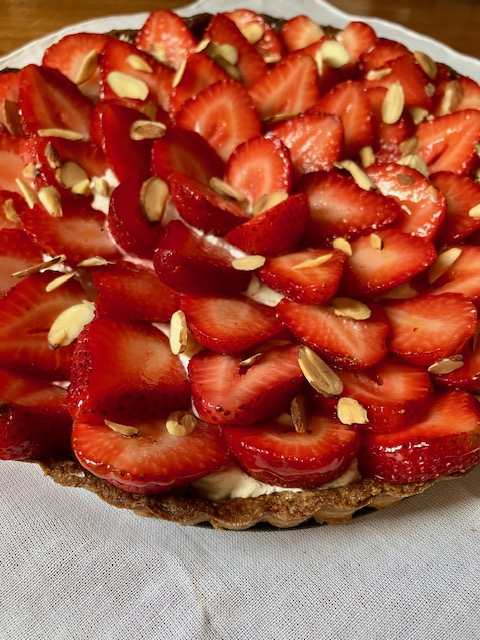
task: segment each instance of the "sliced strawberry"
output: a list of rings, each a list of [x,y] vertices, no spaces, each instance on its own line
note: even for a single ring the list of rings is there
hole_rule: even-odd
[[[305,111],[314,105],[319,100],[318,70],[314,60],[308,55],[294,53],[285,57],[249,88],[249,94],[262,120],[267,120],[276,116],[285,114],[295,115]]]
[[[340,289],[346,295],[362,297],[369,296],[394,288],[406,282],[426,269],[433,263],[437,255],[434,245],[428,240],[405,233],[395,228],[379,230],[374,237],[367,235],[358,238],[351,243],[352,256],[348,257],[344,269]]]
[[[369,318],[360,320],[345,316],[336,315],[331,304],[312,305],[300,304],[283,298],[276,307],[279,317],[300,342],[310,347],[329,363],[351,370],[365,369],[372,366],[385,356],[387,351],[386,344],[387,335],[389,330],[387,320],[381,308],[374,304],[370,304],[371,314]]]
[[[93,270],[93,281],[99,295],[95,300],[96,312],[98,316],[106,316],[134,320],[144,320],[154,322],[165,322],[170,321],[171,316],[180,306],[179,296],[162,282],[151,269],[131,264],[125,262],[103,266]]]
[[[452,293],[462,294],[472,301],[477,307],[480,306],[480,246],[465,245],[454,245],[448,248],[460,250],[460,254],[454,261],[440,276],[433,280],[430,292],[435,294]]]
[[[220,195],[208,187],[182,174],[176,173],[170,175],[168,181],[171,197],[182,219],[189,224],[207,233],[212,233],[219,236],[223,236],[237,226],[249,219],[244,209],[234,200]]]
[[[137,426],[138,433],[129,437],[115,431],[102,423],[88,424],[81,422],[74,422],[72,433],[72,444],[76,457],[83,466],[95,475],[106,480],[122,490],[140,495],[153,495],[169,491],[177,487],[188,484],[223,467],[227,462],[227,449],[221,437],[219,428],[197,421],[194,431],[183,437],[170,435],[166,427],[166,420],[158,419]]]
[[[23,143],[23,138],[10,136],[9,134],[0,132],[0,189],[20,193],[21,192],[16,180],[26,181],[23,175],[24,164],[21,155],[21,151]]]
[[[0,130],[4,129],[7,132],[13,135],[23,135],[24,133],[20,117],[18,105],[19,97],[19,83],[20,75],[18,70],[11,70],[9,71],[3,71],[0,75]]]
[[[382,432],[398,430],[413,422],[423,418],[429,408],[432,397],[433,387],[429,374],[426,370],[409,364],[397,358],[388,355],[378,363],[367,370],[355,372],[340,370],[336,371],[343,383],[343,389],[341,397],[354,398],[366,409],[368,422],[361,427],[369,431]],[[334,416],[339,398],[327,398],[322,395],[316,400],[320,407],[328,407]]]
[[[211,243],[189,230],[180,220],[170,221],[167,226],[165,235],[160,242],[154,256],[154,265],[159,278],[166,284],[176,291],[190,295],[228,295],[238,293],[246,289],[250,279],[250,274],[244,271],[236,270],[232,265],[233,258],[226,250]]]
[[[297,174],[302,174],[324,169],[331,169],[334,162],[340,159],[343,149],[344,136],[343,125],[339,117],[332,114],[311,114],[300,114],[294,118],[288,119],[271,129],[270,134],[279,138],[289,150],[293,166]]]
[[[480,142],[480,111],[471,109],[456,112],[438,117],[432,120],[426,120],[419,124],[416,134],[419,142],[418,154],[427,164],[431,173],[442,171],[448,171],[460,174],[467,174],[474,164],[477,157],[474,146]]]
[[[463,76],[458,76],[452,79],[452,73],[443,75],[437,74],[436,83],[435,105],[432,113],[436,116],[445,115],[452,112],[468,109],[480,109],[480,85],[473,79]]]
[[[403,220],[397,221],[397,225],[403,232],[430,240],[435,238],[444,219],[447,205],[446,200],[442,192],[432,188],[431,182],[418,171],[410,167],[399,165],[395,163],[387,163],[383,164],[375,164],[367,168],[366,172],[383,195],[393,197],[403,210]]]
[[[194,406],[201,419],[211,424],[231,424],[246,425],[266,419],[288,409],[291,400],[299,390],[303,382],[303,376],[298,363],[298,348],[294,344],[274,348],[266,352],[250,366],[242,364],[245,358],[241,356],[216,354],[208,351],[201,352],[193,356],[189,363],[189,374],[192,386],[192,395]]]
[[[463,241],[480,227],[480,218],[471,216],[469,212],[480,204],[480,185],[467,176],[463,176],[450,172],[443,171],[435,173],[430,176],[430,181],[446,197],[446,214],[438,235],[438,242],[447,244]]]
[[[168,10],[159,9],[150,13],[150,14],[143,26],[138,33],[136,39],[136,46],[140,49],[149,53],[176,68],[186,59],[189,54],[193,53],[196,47],[196,43],[195,39],[188,28],[180,17]]]
[[[307,195],[311,212],[311,217],[303,240],[311,247],[322,246],[337,237],[343,237],[350,239],[362,234],[377,230],[389,225],[402,215],[402,210],[394,200],[374,191],[370,192],[358,186],[353,179],[337,171],[318,171],[306,175],[299,181],[297,189]]]
[[[319,99],[315,105],[310,109],[310,113],[328,113],[340,117],[344,130],[344,156],[349,158],[355,156],[361,148],[371,144],[373,137],[371,105],[362,83],[350,80],[337,85]]]
[[[223,427],[223,432],[230,451],[240,466],[252,477],[262,482],[285,487],[313,488],[329,482],[340,476],[349,467],[359,448],[360,438],[358,431],[352,426],[344,425],[336,419],[314,414],[309,422],[308,431],[298,434],[293,428],[274,421],[246,427]]]
[[[463,76],[459,76],[456,80],[461,90],[461,98],[459,103],[455,110],[475,109],[480,110],[480,84],[471,78]]]
[[[389,342],[390,352],[415,365],[422,366],[429,366],[442,359],[459,353],[477,329],[477,309],[465,296],[455,293],[441,293],[437,295],[422,295],[411,299],[385,302],[384,306],[391,328]]]
[[[66,390],[58,386],[38,379],[0,370],[0,381],[2,408],[0,415],[0,459],[9,460],[40,460],[52,456],[63,456],[68,455],[70,448],[71,418],[66,408]]]
[[[228,242],[248,253],[269,256],[275,255],[292,250],[302,236],[309,221],[310,213],[307,198],[302,193],[291,197],[238,226],[227,234],[226,238]]]
[[[32,275],[21,281],[0,300],[0,367],[33,376],[39,376],[52,380],[66,380],[69,376],[72,347],[63,346],[53,352],[49,347],[47,337],[53,323],[59,314],[67,308],[81,302],[87,296],[76,280],[71,279],[60,287],[50,292],[45,291],[46,285],[54,279],[55,274],[51,272]]]
[[[22,229],[0,229],[0,296],[2,296],[18,282],[12,277],[12,273],[26,269],[42,262],[43,258],[42,252],[39,246],[34,243]]]
[[[192,297],[182,296],[181,309],[185,314],[189,328],[197,341],[206,348],[219,353],[234,354],[243,352],[257,344],[278,334],[283,330],[283,325],[278,321],[272,308],[254,301],[249,298],[240,296],[220,297]]]
[[[19,105],[23,129],[28,134],[36,134],[38,130],[57,128],[75,131],[88,140],[89,134],[89,126],[92,104],[89,99],[85,97],[74,83],[56,69],[29,64],[20,71],[19,90]]]
[[[238,55],[238,59],[235,66],[239,73],[239,79],[245,87],[249,87],[266,73],[267,66],[262,57],[248,41],[234,22],[225,14],[216,14],[212,18],[204,35],[204,37],[215,43],[222,45],[230,45],[234,47]]]
[[[269,23],[265,21],[261,15],[250,10],[246,9],[236,9],[232,11],[224,14],[234,22],[241,32],[254,47],[257,52],[265,59],[282,57],[284,51],[283,44],[273,28]]]
[[[458,361],[459,367],[448,373],[440,374],[431,374],[435,385],[441,388],[453,389],[466,391],[477,394],[480,387],[480,351],[477,339],[475,336],[466,346],[460,355]]]
[[[89,324],[78,339],[72,358],[71,383],[69,390],[69,406],[73,418],[94,425],[106,418],[125,424],[137,424],[153,419],[166,417],[170,411],[187,408],[190,394],[189,385],[183,366],[178,358],[171,353],[167,337],[156,328],[146,323],[118,320],[104,317],[96,319]]]
[[[360,58],[360,66],[365,74],[369,71],[378,69],[387,66],[387,63],[397,58],[410,54],[409,49],[404,45],[402,43],[384,38],[379,38],[373,47],[366,51]]]
[[[317,42],[323,38],[325,31],[309,17],[305,15],[298,15],[286,21],[282,26],[280,34],[284,44],[289,51],[297,51]]]
[[[308,304],[319,304],[325,302],[333,296],[337,290],[346,258],[346,254],[340,251],[325,249],[320,249],[295,252],[270,258],[266,262],[257,273],[260,280],[271,288],[283,294],[288,298],[297,302]]]
[[[390,163],[395,162],[402,158],[403,154],[400,146],[402,142],[414,136],[415,132],[415,126],[410,112],[404,109],[402,114],[396,122],[392,123],[384,121],[382,113],[383,104],[387,94],[387,89],[382,86],[372,87],[367,89],[366,93],[371,105],[372,113],[372,121],[373,133],[372,146],[377,163]]]
[[[293,170],[289,152],[280,139],[262,136],[258,136],[247,141],[240,145],[229,158],[226,170],[225,179],[230,185],[249,198],[250,202],[255,203],[260,197],[278,191],[291,192],[293,177]]]
[[[455,391],[437,395],[427,415],[420,421],[398,431],[382,434],[364,434],[360,451],[359,460],[362,475],[387,482],[400,483],[419,482],[464,471],[480,461],[480,415],[477,400],[469,394],[459,391]]]
[[[337,34],[336,38],[347,50],[350,57],[350,61],[348,67],[353,68],[357,65],[362,55],[371,49],[377,43],[378,38],[373,28],[369,25],[360,21],[352,21]]]
[[[210,144],[224,161],[228,160],[231,154],[239,144],[260,133],[260,121],[251,100],[246,92],[239,83],[230,80],[225,82],[218,82],[206,88],[194,97],[186,101],[176,115],[176,124],[180,127],[197,132]]]

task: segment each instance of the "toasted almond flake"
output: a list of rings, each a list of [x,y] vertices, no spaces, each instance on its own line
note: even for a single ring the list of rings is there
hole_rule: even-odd
[[[363,147],[359,150],[359,154],[361,162],[363,167],[366,168],[372,165],[376,162],[375,154],[371,146],[368,145]]]
[[[48,128],[46,129],[39,129],[37,133],[41,137],[56,137],[69,140],[76,141],[83,140],[85,136],[81,133],[73,130],[68,129],[56,128]]]
[[[27,179],[31,179],[36,177],[38,173],[38,169],[34,163],[30,162],[23,168],[22,173],[23,177]]]
[[[84,58],[82,62],[75,78],[74,77],[74,82],[77,86],[82,84],[88,81],[94,74],[98,67],[98,54],[96,50],[91,50]]]
[[[118,71],[111,71],[106,78],[107,83],[112,90],[118,97],[123,98],[146,100],[149,94],[149,89],[147,84],[142,80],[133,77]]]
[[[249,368],[255,364],[262,358],[264,354],[262,353],[257,353],[243,360],[239,363],[239,367],[245,368]]]
[[[12,277],[21,278],[52,268],[52,267],[65,261],[66,259],[66,255],[62,254],[53,258],[23,270],[12,273]]]
[[[239,29],[243,35],[251,45],[258,43],[264,35],[264,28],[260,23],[256,22],[252,22]]]
[[[232,264],[233,268],[240,271],[253,271],[261,267],[265,264],[266,260],[265,256],[257,255],[247,256],[233,259]]]
[[[350,62],[350,56],[346,48],[338,41],[328,39],[320,46],[320,50],[323,62],[332,68],[341,68]]]
[[[454,263],[458,259],[462,252],[461,248],[457,247],[453,247],[437,255],[437,257],[429,268],[427,276],[429,284],[431,284],[440,278]]]
[[[131,437],[139,434],[139,429],[135,427],[130,425],[126,425],[109,420],[105,419],[104,424],[111,429],[119,434]]]
[[[45,292],[51,292],[57,289],[76,275],[74,271],[62,274],[48,283],[45,288]]]
[[[337,408],[337,416],[340,422],[347,425],[358,424],[368,424],[368,418],[366,409],[355,399],[350,397],[342,397],[338,399]]]
[[[315,390],[323,395],[331,397],[339,395],[343,389],[343,382],[335,372],[311,349],[304,345],[298,347],[298,359],[299,365],[307,381]]]
[[[159,62],[164,63],[168,63],[168,60],[165,46],[161,44],[157,43],[151,43],[149,48],[149,52],[152,57]]]
[[[438,198],[439,192],[437,188],[432,184],[431,183],[427,189],[427,191],[431,197],[434,202],[436,202]]]
[[[404,155],[416,154],[419,145],[419,141],[417,136],[413,136],[403,141],[399,145],[399,149],[402,153]]]
[[[382,119],[385,124],[394,124],[399,120],[403,112],[405,104],[405,95],[402,83],[400,81],[396,81],[388,88],[382,104],[381,111]]]
[[[84,301],[69,307],[59,314],[51,326],[47,339],[49,348],[54,350],[61,346],[67,346],[73,342],[80,334],[86,325],[90,323],[94,318],[95,314],[95,306],[92,302]]]
[[[127,64],[133,69],[138,71],[142,71],[150,74],[153,73],[153,69],[151,65],[144,58],[139,55],[135,54],[129,54],[126,59]]]
[[[53,144],[49,141],[46,146],[45,151],[45,156],[48,164],[51,169],[56,170],[61,166],[61,162],[58,153]]]
[[[110,193],[110,186],[108,182],[105,178],[94,178],[91,184],[91,187],[94,192],[100,196],[107,197]]]
[[[88,178],[83,181],[78,183],[71,188],[71,190],[72,194],[77,195],[82,195],[86,196],[90,195],[92,191],[91,188],[90,182]]]
[[[84,169],[80,165],[73,161],[65,161],[55,172],[55,176],[60,185],[68,189],[71,189],[77,185],[86,181],[88,181],[88,177]]]
[[[146,119],[148,120],[137,120],[132,123],[130,130],[130,138],[134,140],[155,139],[163,137],[166,131],[166,126],[163,122],[153,121]]]
[[[189,413],[182,411],[174,411],[168,415],[166,422],[166,429],[170,435],[178,437],[184,437],[190,434],[194,430],[197,425],[197,420],[195,416]]]
[[[476,219],[480,218],[480,203],[470,209],[468,213],[469,217]]]
[[[6,219],[12,222],[17,223],[21,220],[15,208],[14,202],[12,198],[7,198],[4,202],[3,207],[3,211]]]
[[[279,204],[287,199],[290,195],[286,192],[280,191],[276,191],[262,196],[255,202],[252,208],[252,215],[255,217]]]
[[[363,170],[358,164],[351,160],[347,159],[342,161],[336,162],[333,163],[336,168],[340,168],[348,171],[359,187],[367,191],[371,191],[376,189],[376,185],[371,179]]]
[[[145,181],[142,185],[140,193],[140,202],[142,210],[149,222],[155,223],[159,223],[163,218],[169,196],[169,191],[168,184],[163,180],[157,177],[151,177]]]
[[[240,71],[237,66],[229,62],[220,56],[213,57],[213,59],[230,77],[238,82],[242,82],[242,76]]]
[[[202,38],[204,39],[200,40],[195,49],[195,52],[199,53],[200,52],[204,51],[210,45],[211,41],[209,38]]]
[[[188,342],[188,328],[186,318],[184,312],[179,310],[172,314],[170,322],[169,342],[171,351],[174,355],[178,355],[182,353],[186,350]]]
[[[94,257],[88,258],[83,260],[77,264],[77,267],[91,267],[104,266],[112,263],[106,260],[105,258],[97,256],[92,256]]]
[[[436,91],[436,88],[434,84],[433,83],[429,83],[424,87],[424,91],[428,98],[429,97],[430,98],[434,96]]]
[[[378,69],[373,69],[369,70],[365,76],[366,81],[376,81],[381,80],[391,74],[392,69],[388,67]]]
[[[270,117],[265,119],[266,124],[273,124],[294,118],[298,115],[298,112],[281,112],[283,113],[278,113],[273,115]]]
[[[235,66],[238,62],[239,56],[238,51],[233,45],[229,44],[211,43],[211,47],[213,44],[214,52],[214,58],[220,57],[221,58],[231,65]]]
[[[418,107],[412,107],[408,109],[415,125],[417,125],[424,121],[428,116],[429,114],[428,110],[424,108]]]
[[[38,197],[40,202],[48,213],[53,217],[63,217],[63,212],[61,202],[61,197],[59,192],[54,185],[50,185],[40,188],[38,193]]]
[[[460,84],[455,79],[447,83],[445,87],[443,96],[438,109],[438,115],[446,115],[456,110],[460,104],[463,97],[463,91]]]
[[[435,61],[428,55],[422,51],[414,51],[414,56],[417,61],[424,72],[428,75],[430,79],[434,80],[437,76],[438,72],[438,67]]]
[[[187,64],[187,60],[186,58],[182,60],[175,73],[172,80],[172,88],[176,88],[180,83],[183,77]]]
[[[370,242],[370,246],[374,249],[379,250],[379,251],[383,249],[383,241],[379,235],[375,233],[371,233],[369,238]]]
[[[291,270],[302,270],[308,268],[317,267],[329,261],[332,257],[334,253],[329,253],[327,254],[310,259],[307,259],[293,266]]]
[[[263,59],[266,64],[275,64],[279,62],[281,60],[282,56],[279,54],[269,54],[271,55],[267,55],[263,56]]]
[[[352,256],[353,252],[350,243],[345,238],[341,237],[336,237],[332,242],[332,247],[337,250],[341,251],[348,256]]]
[[[367,320],[371,315],[371,309],[366,304],[348,297],[336,297],[329,300],[328,304],[332,309],[333,313],[337,316],[351,318],[357,320]]]
[[[441,359],[428,367],[428,372],[435,375],[441,375],[450,373],[462,367],[464,364],[463,356],[459,354],[450,357]]]
[[[415,297],[418,295],[418,291],[413,288],[410,282],[406,282],[399,285],[387,291],[386,290],[382,296],[382,299],[407,299]]]
[[[29,208],[32,209],[39,202],[39,198],[37,192],[27,183],[22,180],[17,178],[15,181],[21,193]]]
[[[148,101],[141,106],[139,111],[148,119],[151,121],[154,121],[157,115],[157,111],[158,109],[156,104],[152,101]]]
[[[218,194],[224,196],[228,197],[239,202],[243,202],[246,200],[246,196],[242,193],[223,180],[215,176],[210,179],[209,184],[210,188]]]
[[[415,154],[407,154],[397,161],[396,163],[403,166],[408,166],[416,170],[423,175],[428,178],[429,176],[429,170],[427,165],[425,161],[419,156]]]
[[[299,433],[303,433],[307,431],[309,424],[306,400],[304,394],[299,394],[292,399],[290,406],[290,411],[291,419],[295,428],[295,431]]]

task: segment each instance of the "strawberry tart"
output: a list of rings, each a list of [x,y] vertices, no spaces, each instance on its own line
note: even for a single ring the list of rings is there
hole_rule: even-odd
[[[42,62],[0,74],[0,459],[37,462],[57,483],[89,489],[114,506],[184,524],[207,522],[218,528],[243,529],[262,522],[289,528],[314,518],[319,523],[345,522],[364,509],[385,507],[424,490],[441,479],[459,477],[480,462],[480,348],[477,343],[480,290],[480,85],[423,53],[378,36],[369,25],[354,20],[341,30],[317,25],[305,15],[281,21],[242,9],[184,20],[168,10],[153,11],[139,31],[66,35],[46,49]]]

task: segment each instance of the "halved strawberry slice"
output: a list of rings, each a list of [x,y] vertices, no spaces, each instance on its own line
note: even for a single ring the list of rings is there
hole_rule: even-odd
[[[429,293],[435,294],[452,293],[462,294],[474,303],[477,307],[480,306],[480,246],[464,244],[465,245],[454,245],[447,248],[449,249],[458,250],[459,254],[454,261],[440,276],[433,280]]]
[[[224,466],[228,462],[227,449],[221,437],[219,428],[196,421],[196,426],[190,434],[183,436],[170,435],[166,427],[166,420],[156,419],[137,426],[137,434],[130,436],[126,436],[113,430],[100,422],[93,424],[74,422],[72,433],[72,444],[76,457],[83,466],[95,475],[106,480],[122,490],[140,495],[153,495],[169,491],[177,487],[188,484]]]
[[[24,138],[18,137],[14,137],[6,133],[0,132],[0,189],[20,193],[21,192],[16,180],[25,180],[23,175],[24,163],[21,156],[21,152]]]
[[[280,34],[284,44],[289,51],[297,51],[305,48],[317,42],[323,38],[324,34],[323,29],[309,17],[305,15],[298,15],[286,21],[282,26]]]
[[[390,324],[389,348],[392,353],[415,365],[422,366],[429,366],[440,360],[459,353],[477,329],[477,311],[474,305],[464,296],[458,293],[440,293],[436,295],[423,295],[410,299],[384,302],[384,308]]]
[[[74,419],[96,425],[105,418],[124,424],[137,424],[153,419],[165,417],[172,411],[187,408],[190,395],[189,385],[184,368],[179,359],[171,353],[167,337],[151,324],[103,317],[96,319],[89,324],[78,339],[72,358],[71,383],[68,393],[70,410]]]
[[[276,317],[272,308],[254,301],[249,298],[240,296],[218,297],[192,297],[182,296],[181,309],[185,314],[189,328],[197,341],[206,348],[219,353],[234,354],[243,352],[257,344],[280,333],[284,328],[282,324]]]
[[[250,10],[240,8],[229,12],[225,12],[225,15],[234,22],[241,32],[254,47],[257,52],[267,61],[272,58],[280,58],[284,53],[283,45],[279,37],[270,24],[263,19],[262,15]]]
[[[360,438],[358,430],[351,426],[344,425],[336,419],[314,414],[309,421],[308,431],[298,434],[293,428],[274,421],[259,424],[247,427],[223,427],[223,432],[230,451],[240,466],[252,477],[262,482],[285,487],[313,488],[329,482],[340,476],[351,464],[359,448]]]
[[[471,395],[458,390],[437,395],[427,415],[420,421],[398,431],[382,434],[364,434],[359,455],[360,470],[363,476],[377,479],[385,482],[400,483],[419,482],[464,471],[480,461],[480,414],[477,400]]]
[[[195,234],[184,224],[177,219],[169,223],[154,255],[154,266],[158,276],[166,284],[178,292],[190,295],[228,295],[238,293],[246,289],[251,277],[248,272],[237,270],[232,266],[233,259],[230,253],[224,249],[209,242],[203,238]]]
[[[399,42],[385,38],[379,38],[373,47],[372,47],[361,55],[360,62],[360,67],[366,75],[371,70],[375,70],[387,66],[387,63],[397,58],[410,54],[409,49],[403,44]]]
[[[283,294],[288,298],[297,302],[308,304],[319,304],[325,302],[335,294],[339,285],[345,261],[347,257],[345,253],[336,250],[320,249],[299,251],[269,258],[257,273],[260,280],[273,289]]]
[[[300,342],[310,347],[329,363],[351,370],[357,370],[371,367],[383,358],[387,352],[386,341],[389,330],[387,319],[382,309],[374,303],[368,304],[372,314],[366,319],[355,319],[346,315],[337,315],[332,304],[335,298],[330,299],[330,304],[310,305],[302,304],[288,300],[284,298],[278,304],[276,308],[279,317]]]
[[[257,113],[249,96],[239,83],[230,80],[223,82],[218,82],[208,87],[191,99],[186,101],[176,115],[176,124],[180,127],[197,132],[211,145],[222,159],[226,162],[238,145],[252,137],[260,134],[260,121]]]
[[[373,133],[372,146],[377,163],[390,163],[395,162],[402,158],[403,155],[400,144],[409,138],[413,138],[415,131],[415,125],[412,117],[409,111],[404,109],[403,112],[396,122],[392,123],[384,121],[382,110],[387,93],[387,89],[382,86],[372,87],[367,89],[366,93],[371,105],[372,113],[372,123]]]
[[[201,419],[211,424],[231,424],[246,425],[266,419],[288,409],[291,399],[296,395],[305,380],[298,363],[298,348],[295,344],[277,347],[263,353],[261,357],[249,365],[242,356],[216,354],[208,351],[201,352],[193,356],[189,363],[188,369],[192,388],[192,395],[194,406]]]
[[[337,34],[336,38],[348,51],[350,58],[347,68],[355,68],[363,54],[371,49],[377,43],[378,38],[373,28],[364,22],[358,21],[352,21]]]
[[[461,176],[451,172],[444,171],[435,173],[430,176],[430,181],[446,197],[446,214],[437,237],[439,243],[450,244],[463,241],[480,227],[480,218],[472,216],[468,213],[480,204],[480,185],[467,176]]]
[[[452,390],[461,390],[477,394],[480,388],[480,350],[477,339],[475,336],[466,346],[460,355],[458,362],[459,366],[448,373],[440,374],[431,374],[435,385],[441,388],[446,388]]]
[[[2,404],[2,410],[0,414],[0,460],[41,460],[51,456],[65,456],[70,453],[71,419],[66,407],[66,390],[61,387],[39,379],[17,374],[10,371],[0,370],[0,396]]]
[[[7,132],[13,135],[23,135],[24,133],[20,118],[18,106],[19,94],[19,83],[20,75],[18,70],[3,71],[0,75],[0,130]]]
[[[0,229],[0,295],[2,296],[18,282],[12,277],[12,273],[26,269],[42,262],[43,258],[42,251],[39,246],[34,243],[22,229]]]

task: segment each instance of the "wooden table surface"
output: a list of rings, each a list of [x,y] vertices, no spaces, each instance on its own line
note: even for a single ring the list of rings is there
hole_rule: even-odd
[[[373,16],[390,20],[435,38],[462,52],[480,58],[480,0],[332,0],[331,3],[350,13],[365,16]],[[8,52],[31,40],[70,24],[91,18],[116,14],[150,11],[158,7],[172,8],[179,7],[189,3],[181,0],[100,0],[0,0],[1,9],[0,32],[0,55]],[[265,12],[275,15],[275,0],[265,0]]]

